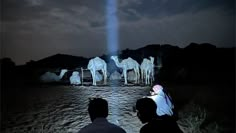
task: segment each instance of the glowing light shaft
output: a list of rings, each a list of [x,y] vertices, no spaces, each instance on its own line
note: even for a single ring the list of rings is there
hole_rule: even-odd
[[[113,53],[117,51],[118,49],[118,27],[117,10],[117,5],[116,7],[117,1],[115,0],[107,0],[106,7],[106,23],[107,41],[107,47],[108,53]],[[112,115],[111,116],[113,122],[119,125],[118,116],[117,118],[118,112],[118,108],[116,107],[112,107],[111,110]],[[117,104],[118,100],[119,101],[115,95],[114,94],[116,90],[114,87],[111,87],[112,91],[112,96],[110,100],[113,104]]]
[[[118,25],[117,12],[117,8],[116,4],[117,4],[116,0],[107,0],[106,11],[106,23],[107,39],[107,47],[108,53],[114,52],[118,50]]]

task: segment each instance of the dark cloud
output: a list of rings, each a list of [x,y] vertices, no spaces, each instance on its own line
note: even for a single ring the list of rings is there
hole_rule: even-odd
[[[106,37],[106,4],[107,0],[101,0],[97,1],[91,0],[1,0],[1,42],[3,42],[2,51],[2,56],[7,56],[12,58],[18,64],[22,64],[31,59],[36,60],[58,53],[65,53],[75,55],[89,57],[103,55],[107,50]],[[206,42],[214,44],[219,47],[229,47],[235,45],[235,13],[234,0],[180,0],[176,1],[170,0],[117,0],[117,13],[119,22],[119,48],[122,49],[128,48],[135,49],[151,43],[156,43],[160,44],[167,43],[184,47],[191,42],[201,43]],[[95,46],[99,48],[94,49]]]
[[[40,17],[41,17],[42,14],[45,14],[43,13],[48,11],[46,10],[49,10],[42,6],[32,6],[25,0],[17,1],[19,0],[2,0],[1,3],[1,14],[2,16],[1,21],[18,21],[24,19],[22,20],[34,19]]]
[[[126,2],[127,3],[120,7],[122,12],[126,12],[126,14],[130,14],[125,17],[125,18],[129,19],[130,17],[132,21],[133,16],[138,16],[129,12],[132,10],[136,12],[139,16],[148,17],[156,17],[171,16],[187,12],[196,12],[210,8],[216,8],[214,7],[222,8],[222,10],[230,12],[234,11],[234,7],[235,3],[234,0],[226,0],[228,1],[222,0],[180,0],[176,1],[170,0],[151,0],[147,1],[143,0],[131,0],[131,2],[130,3]]]
[[[133,46],[131,45],[126,45],[134,43],[138,45],[134,46],[131,48],[140,47],[144,44],[149,44],[157,42],[161,44],[172,44],[177,45],[181,47],[186,47],[190,42],[204,43],[208,42],[216,45],[219,47],[227,47],[234,46],[234,30],[233,25],[234,27],[234,21],[232,21],[235,17],[223,13],[218,9],[213,8],[209,10],[204,10],[200,12],[194,14],[190,13],[186,13],[160,19],[154,18],[149,18],[143,19],[134,23],[135,22],[129,22],[133,24],[128,24],[128,22],[124,23],[121,28],[121,40],[122,44],[127,44],[123,47]],[[130,39],[125,39],[127,35]]]

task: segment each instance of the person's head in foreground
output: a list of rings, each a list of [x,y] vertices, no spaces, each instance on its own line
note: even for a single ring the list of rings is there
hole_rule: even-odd
[[[106,118],[108,115],[108,102],[105,100],[101,98],[95,98],[91,100],[90,101],[88,106],[88,110],[90,117],[90,118],[93,123],[94,119],[101,117],[99,118]]]
[[[93,123],[91,123],[84,127],[78,132],[80,133],[126,133],[125,130],[118,126],[109,122],[108,121],[106,118],[108,115],[108,103],[105,99],[99,98],[95,98],[91,100],[90,101],[88,107],[88,111],[90,118],[92,122]]]
[[[157,117],[156,111],[157,107],[156,103],[151,99],[149,98],[143,98],[138,100],[137,99],[136,105],[137,115],[141,122],[144,123],[148,122],[149,121],[153,118]]]

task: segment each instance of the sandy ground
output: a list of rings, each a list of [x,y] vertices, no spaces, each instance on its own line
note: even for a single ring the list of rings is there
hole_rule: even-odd
[[[139,129],[142,125],[136,116],[136,113],[133,112],[132,108],[135,104],[136,100],[147,94],[148,87],[98,87],[86,86],[88,87],[80,86],[44,86],[41,88],[32,88],[32,90],[26,90],[25,92],[17,93],[11,101],[6,101],[8,102],[7,109],[7,113],[3,122],[2,128],[3,128],[2,132],[11,133],[42,132],[52,132],[63,133],[61,132],[73,133],[77,132],[84,126],[91,122],[87,112],[87,105],[90,97],[96,97],[98,96],[108,100],[109,106],[109,113],[108,120],[122,127],[129,133],[134,133],[139,131]]]
[[[4,114],[2,119],[1,132],[6,133],[52,133],[77,133],[81,128],[90,123],[90,119],[87,112],[87,106],[90,97],[102,97],[108,101],[109,105],[109,113],[108,120],[113,123],[118,125],[125,129],[127,133],[138,133],[140,128],[142,125],[132,108],[135,104],[136,100],[148,94],[150,87],[132,86],[114,87],[100,86],[96,87],[92,86],[80,86],[58,85],[43,85],[43,86],[26,89],[11,94],[11,97],[6,98],[4,102],[6,104],[3,109]],[[215,112],[208,116],[210,120],[216,121],[215,115],[222,114],[218,119],[224,118],[231,123],[226,123],[229,128],[227,131],[232,131],[232,120],[230,121],[228,117],[234,117],[234,114],[228,115],[224,115],[234,112],[234,102],[228,102],[234,100],[234,94],[228,95],[228,93],[222,93],[221,89],[218,89],[213,87],[191,86],[192,85],[180,86],[170,85],[169,87],[177,104],[180,109],[193,98],[201,105],[208,107],[209,112]],[[219,98],[224,95],[223,101]],[[215,88],[215,92],[211,90]],[[219,110],[215,110],[216,107]],[[224,104],[226,103],[231,105]]]

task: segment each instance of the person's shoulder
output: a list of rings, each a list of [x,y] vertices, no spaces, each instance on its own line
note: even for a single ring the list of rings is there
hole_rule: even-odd
[[[174,119],[168,118],[170,119],[166,119],[162,121],[163,132],[165,129],[165,131],[179,133],[183,133],[179,127],[177,123]]]
[[[78,133],[89,133],[97,131],[102,129],[103,132],[107,132],[118,133],[126,133],[126,131],[122,128],[114,124],[107,122],[109,123],[97,125],[93,124],[88,125],[82,128]]]
[[[126,131],[122,128],[119,126],[109,122],[110,129],[111,127],[114,131],[118,131],[116,132],[112,132],[115,133],[126,133]]]
[[[153,121],[145,125],[140,129],[140,133],[151,133],[157,131],[161,133],[162,132],[179,133],[183,133],[179,128],[176,122],[163,120],[158,119]]]
[[[148,129],[149,130],[147,126],[148,125],[144,125],[142,128],[141,126],[140,133],[148,133]]]
[[[140,130],[140,133],[152,133],[154,131],[158,131],[156,130],[161,131],[162,131],[162,122],[159,120],[154,120],[156,121],[152,121],[143,126]]]
[[[159,129],[159,125],[154,124],[156,125],[149,123],[145,125],[140,129],[140,133],[151,133],[158,130],[156,129]]]
[[[91,128],[91,124],[87,125],[80,129],[78,133],[84,133],[88,132]]]
[[[115,133],[126,133],[126,132],[123,128],[119,127],[118,128],[117,127],[115,131],[118,131],[116,132],[112,132]]]

